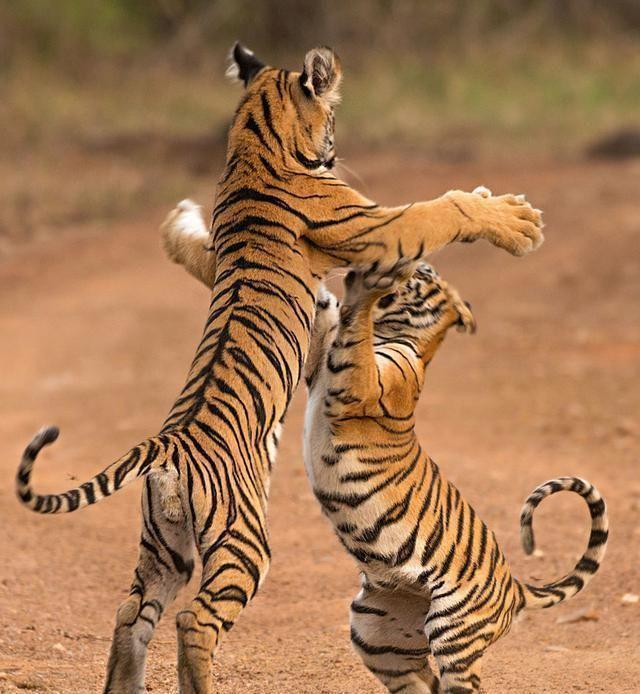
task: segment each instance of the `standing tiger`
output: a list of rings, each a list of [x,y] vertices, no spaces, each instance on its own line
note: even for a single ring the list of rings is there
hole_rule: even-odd
[[[356,560],[362,572],[362,587],[351,607],[351,640],[368,669],[392,692],[444,692],[459,694],[479,691],[481,657],[488,646],[508,631],[513,619],[523,608],[549,607],[578,593],[596,572],[606,549],[608,524],[605,503],[593,485],[574,477],[557,478],[540,486],[528,497],[521,516],[521,539],[527,554],[534,550],[532,514],[543,498],[561,490],[575,491],[587,501],[592,520],[588,548],[569,576],[539,588],[514,579],[495,537],[421,447],[416,436],[414,410],[422,388],[427,367],[451,326],[473,331],[475,326],[470,309],[430,266],[421,263],[410,278],[393,291],[367,290],[365,284],[376,284],[372,272],[347,274],[345,301],[340,308],[333,294],[320,290],[310,352],[304,373],[310,394],[305,419],[305,463],[312,488],[344,547]],[[430,652],[436,660],[440,679],[432,671],[426,658]]]
[[[334,176],[334,112],[341,76],[340,62],[329,48],[309,50],[300,73],[266,66],[238,43],[233,49],[233,68],[246,87],[229,131],[226,165],[219,180],[210,233],[206,234],[199,213],[185,208],[169,223],[186,234],[181,250],[192,272],[213,288],[208,318],[186,382],[159,434],[140,443],[89,481],[62,494],[42,495],[31,490],[30,478],[34,461],[41,448],[57,438],[56,428],[43,429],[27,447],[17,473],[17,493],[23,505],[39,513],[71,512],[98,501],[143,476],[141,549],[129,596],[118,608],[105,685],[106,693],[143,691],[147,645],[164,610],[190,578],[197,555],[202,565],[201,584],[189,607],[177,615],[179,684],[181,693],[212,692],[211,659],[221,639],[256,592],[269,566],[270,554],[265,520],[270,477],[282,422],[306,360],[314,318],[316,293],[321,280],[332,267],[377,265],[381,274],[393,275],[398,264],[408,257],[417,259],[449,243],[484,238],[516,255],[523,255],[542,243],[541,215],[521,197],[510,195],[488,198],[455,190],[433,201],[388,208],[370,201]]]

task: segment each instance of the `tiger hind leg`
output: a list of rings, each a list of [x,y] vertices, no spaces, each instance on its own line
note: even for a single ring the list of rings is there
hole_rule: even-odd
[[[407,694],[434,694],[439,691],[438,679],[428,664],[429,644],[423,630],[424,623],[429,606],[429,599],[396,590],[390,590],[371,586],[365,577],[361,591],[351,604],[351,638],[353,647],[369,670],[389,691]]]
[[[459,665],[453,665],[439,664],[441,689],[439,691],[445,694],[475,694],[480,691],[480,659],[470,664],[462,666],[459,670]]]
[[[453,614],[449,603],[443,600],[434,599],[425,625],[425,630],[439,671],[441,692],[448,694],[472,694],[480,691],[481,682],[480,678],[481,660],[485,650],[497,637],[495,616],[490,609],[472,613],[467,622]]]
[[[231,530],[223,543],[213,545],[201,552],[203,567],[200,590],[188,608],[177,615],[178,649],[178,669],[180,694],[209,694],[213,693],[212,661],[223,635],[230,630],[244,608],[255,594],[268,569],[269,562],[268,549],[241,534]]]
[[[145,692],[144,679],[147,648],[157,625],[165,609],[173,600],[178,592],[190,579],[194,565],[194,547],[193,534],[184,515],[180,522],[167,519],[162,508],[164,493],[160,485],[150,476],[146,478],[142,499],[143,523],[139,557],[129,597],[118,607],[104,690],[105,694],[129,694]]]

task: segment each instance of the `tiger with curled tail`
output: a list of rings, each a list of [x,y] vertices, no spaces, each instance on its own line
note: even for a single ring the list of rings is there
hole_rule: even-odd
[[[348,273],[343,306],[327,290],[320,291],[311,348],[305,372],[309,393],[305,422],[305,463],[313,491],[347,551],[355,558],[362,572],[362,586],[351,607],[351,640],[367,668],[392,692],[444,692],[459,694],[479,691],[481,657],[488,646],[508,631],[514,617],[524,608],[549,607],[577,594],[596,572],[606,549],[608,521],[604,502],[592,484],[574,477],[557,478],[539,486],[528,498],[521,516],[522,542],[527,554],[533,551],[532,513],[542,499],[561,490],[576,492],[586,500],[592,519],[588,548],[571,573],[557,581],[538,587],[514,579],[495,537],[421,447],[416,436],[414,410],[423,386],[426,368],[452,325],[473,333],[475,325],[471,311],[455,291],[428,266],[421,263],[410,278],[391,291],[366,289],[379,283],[374,273]],[[433,653],[439,673],[432,672],[426,656]]]
[[[389,208],[373,203],[335,177],[334,108],[339,98],[340,62],[329,48],[308,51],[301,72],[268,67],[239,44],[233,50],[233,70],[246,88],[230,127],[225,167],[218,183],[212,223],[208,234],[198,210],[186,203],[167,221],[167,251],[212,289],[210,311],[186,383],[158,435],[141,443],[88,482],[61,495],[40,495],[31,488],[31,469],[40,448],[56,438],[54,428],[39,434],[27,449],[17,476],[18,498],[32,510],[44,513],[70,512],[99,501],[134,480],[144,477],[142,534],[139,557],[128,598],[118,608],[105,685],[106,693],[143,691],[147,646],[165,609],[189,579],[196,558],[202,563],[202,579],[192,603],[177,616],[179,685],[181,693],[212,692],[211,660],[221,640],[256,592],[271,561],[266,522],[270,472],[275,459],[281,425],[307,357],[319,283],[331,267],[376,265],[384,282],[406,258],[418,258],[449,243],[484,238],[516,255],[523,255],[542,243],[541,215],[521,197],[510,195],[490,197],[453,190],[436,200]]]

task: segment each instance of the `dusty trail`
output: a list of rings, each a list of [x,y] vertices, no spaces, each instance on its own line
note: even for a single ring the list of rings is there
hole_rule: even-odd
[[[369,193],[386,203],[431,197],[450,187],[470,188],[482,182],[498,192],[523,190],[546,212],[547,244],[534,256],[519,261],[483,245],[450,249],[433,260],[472,303],[480,326],[476,337],[452,336],[433,364],[420,407],[423,444],[494,529],[519,577],[557,578],[583,550],[588,528],[587,514],[579,499],[555,497],[540,508],[536,528],[543,557],[526,560],[518,545],[518,516],[522,500],[537,483],[557,474],[583,475],[596,483],[609,503],[612,538],[602,571],[582,596],[552,611],[529,613],[484,660],[485,692],[637,692],[640,684],[640,604],[622,606],[621,595],[640,592],[640,253],[640,162],[610,165],[541,165],[534,168],[436,167],[396,156],[364,160],[355,165],[370,185]],[[115,608],[127,591],[135,560],[139,522],[139,484],[93,509],[64,517],[38,517],[21,509],[13,497],[13,474],[22,449],[38,425],[57,423],[62,437],[38,462],[35,482],[38,489],[56,491],[86,477],[158,427],[181,385],[205,319],[208,293],[161,256],[156,229],[165,209],[144,218],[106,228],[76,229],[20,250],[2,263],[0,275],[0,527],[0,692],[27,690],[65,693],[98,692],[105,665]],[[308,489],[302,465],[300,440],[304,394],[299,392],[291,409],[271,492],[271,531],[274,560],[266,585],[225,642],[215,665],[220,694],[282,692],[330,694],[381,691],[349,649],[347,606],[357,587],[357,572],[330,531]],[[149,692],[175,692],[174,608],[164,618],[152,646],[148,672]],[[557,624],[557,619],[583,610],[599,620]]]

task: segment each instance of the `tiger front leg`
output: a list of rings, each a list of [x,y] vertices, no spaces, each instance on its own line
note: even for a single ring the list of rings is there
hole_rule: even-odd
[[[530,205],[523,196],[511,195],[492,196],[487,189],[477,189],[473,192],[451,191],[434,200],[414,203],[398,207],[384,207],[376,204],[348,187],[334,188],[336,210],[349,210],[348,214],[335,214],[330,224],[324,223],[308,229],[305,234],[317,250],[323,253],[332,266],[350,266],[364,269],[375,263],[377,273],[385,270],[388,277],[393,276],[397,263],[403,261],[417,261],[453,242],[469,242],[485,239],[517,256],[524,255],[541,245],[543,241],[541,212]],[[318,207],[314,215],[319,218],[324,211]],[[323,192],[322,184],[318,181],[318,192]]]
[[[325,404],[327,415],[335,419],[358,416],[381,416],[383,412],[380,406],[381,390],[373,344],[373,325],[371,312],[377,300],[388,292],[388,288],[368,288],[367,280],[376,285],[375,274],[350,271],[345,279],[345,297],[340,309],[337,333],[329,353],[327,364],[329,375]]]
[[[327,354],[336,332],[339,318],[339,303],[336,297],[322,282],[319,287],[316,299],[315,316],[309,351],[305,365],[304,377],[308,387],[313,388],[316,380],[325,363]]]
[[[523,256],[539,247],[543,241],[541,211],[533,208],[522,195],[509,194],[494,196],[485,188],[481,187],[470,193],[454,189],[434,201],[407,206],[398,218],[399,225],[393,222],[381,228],[379,233],[371,237],[385,242],[388,248],[397,247],[397,252],[392,254],[393,262],[402,257],[417,260],[433,251],[455,242],[469,243],[484,239],[516,256]]]

